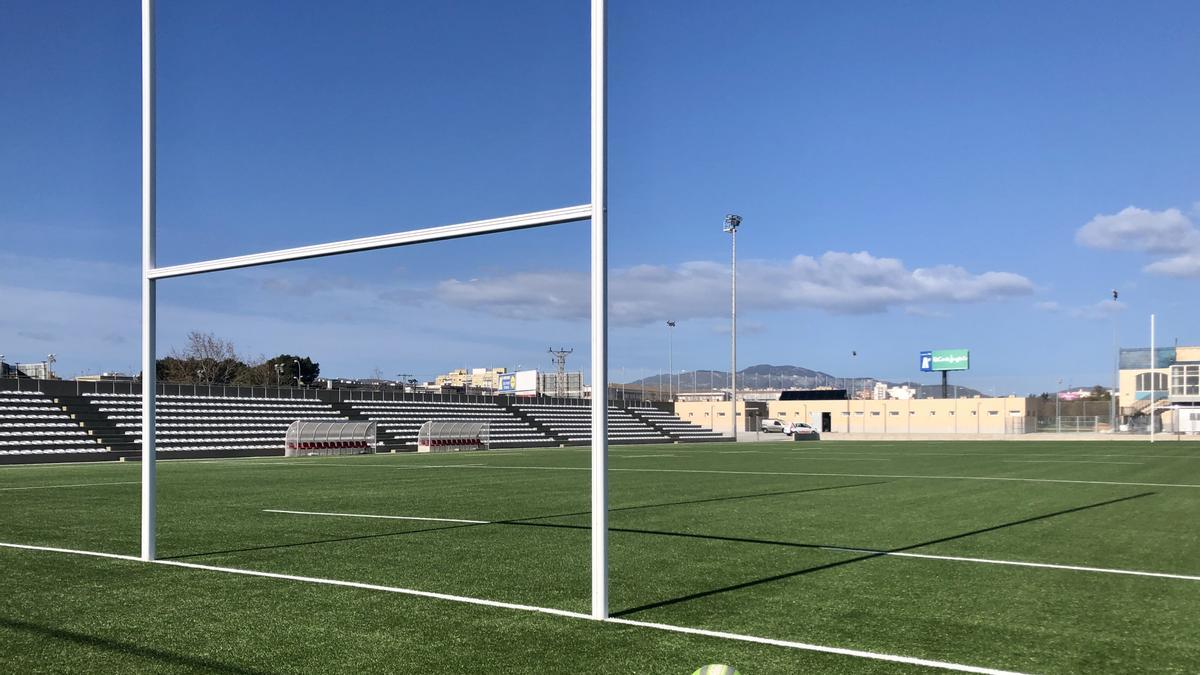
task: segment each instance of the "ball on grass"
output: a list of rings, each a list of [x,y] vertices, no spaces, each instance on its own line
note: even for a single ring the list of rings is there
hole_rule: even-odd
[[[741,675],[736,669],[730,666],[721,664],[710,664],[701,667],[694,671],[691,675]]]

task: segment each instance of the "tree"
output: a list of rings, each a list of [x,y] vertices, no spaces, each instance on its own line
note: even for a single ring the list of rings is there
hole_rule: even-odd
[[[269,360],[263,356],[248,358],[239,356],[233,343],[209,333],[191,331],[183,349],[173,349],[169,355],[158,360],[156,369],[159,380],[164,382],[253,386],[311,384],[320,374],[319,364],[308,358],[284,353]]]
[[[320,374],[320,366],[309,357],[289,354],[281,354],[264,362],[263,366],[267,369],[273,383],[277,381],[284,385],[294,385],[298,383],[304,386],[310,386]],[[297,362],[300,366],[297,372]]]
[[[1109,390],[1100,385],[1095,385],[1089,393],[1091,399],[1096,400],[1111,400],[1112,395]]]

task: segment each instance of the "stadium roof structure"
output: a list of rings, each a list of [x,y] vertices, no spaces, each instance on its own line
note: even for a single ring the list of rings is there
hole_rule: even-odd
[[[592,372],[591,509],[591,615],[597,618],[608,618],[607,534],[607,296],[607,128],[606,79],[607,36],[605,0],[591,0],[590,52],[591,56],[590,203],[552,210],[518,214],[484,220],[407,230],[382,235],[161,267],[156,264],[155,0],[142,0],[141,16],[142,218],[142,310],[141,359],[143,372],[141,498],[141,559],[155,560],[156,528],[155,414],[156,400],[156,282],[169,278],[473,236],[586,220],[591,220],[591,368]]]

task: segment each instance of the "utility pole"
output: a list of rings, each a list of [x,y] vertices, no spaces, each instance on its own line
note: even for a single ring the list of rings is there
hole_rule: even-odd
[[[574,352],[572,348],[568,350],[548,348],[548,352],[552,355],[556,368],[555,377],[555,397],[562,398],[566,396],[566,362],[567,356]],[[596,396],[595,391],[592,396]]]

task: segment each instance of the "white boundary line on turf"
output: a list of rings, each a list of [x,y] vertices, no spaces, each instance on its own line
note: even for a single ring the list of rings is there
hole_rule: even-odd
[[[948,662],[820,645],[696,628],[618,618],[595,619],[591,615],[572,611],[434,592],[364,583],[216,566],[162,559],[147,562],[133,556],[41,546],[23,545],[0,542],[0,548],[5,548],[79,555],[206,571],[384,592],[504,609],[510,609],[604,623],[610,623],[670,632],[817,652],[984,675],[1022,675],[1021,673]]]
[[[823,550],[871,554],[882,556],[912,558],[1048,569],[1158,578],[1191,581],[1200,581],[1200,576],[1191,575],[1064,564],[1006,560],[905,552],[900,551],[894,552],[885,550],[859,547],[821,546],[815,547]],[[522,524],[522,520],[510,521],[471,520],[447,518],[361,514],[338,512],[314,512],[286,510],[263,509],[264,512],[306,515],[386,519],[445,522],[476,524]],[[639,532],[635,534],[654,534]]]
[[[739,634],[697,628],[693,628],[620,618],[608,618],[607,622],[666,631],[789,648],[810,651],[865,658],[926,667],[985,675],[1018,675],[1013,671],[1009,671],[910,657],[861,651],[857,650]]]
[[[293,510],[271,509],[262,509],[263,512],[271,513],[301,515],[382,519],[396,520],[446,522],[473,524],[492,524],[492,521],[428,517],[381,515],[328,512],[313,512]]]
[[[942,480],[963,480],[1073,484],[1162,487],[1187,488],[1200,488],[1200,484],[1186,484],[1083,480],[1036,478],[961,476],[907,475],[835,473],[829,472],[784,472],[649,468],[617,468],[610,467],[608,471],[615,472],[686,473],[693,474],[746,475],[781,476],[891,478]],[[516,466],[489,465],[485,466],[472,466],[462,465],[463,468],[509,470],[555,470],[590,471],[588,467]]]
[[[1146,463],[1142,462],[1105,461],[1089,460],[1050,460],[1041,459],[1037,460],[1000,460],[1004,463],[1070,463],[1093,464],[1126,465],[1142,465]]]
[[[120,482],[108,482],[98,483],[76,484],[45,485],[33,486],[6,487],[0,488],[0,491],[11,491],[28,490],[89,487],[112,485],[140,485],[140,481],[122,481]]]
[[[999,565],[1112,574],[1192,581],[1200,581],[1200,576],[1121,569],[1059,564],[1004,560],[903,552],[895,552],[853,547],[833,547],[827,546],[822,548],[828,550],[877,554],[883,556],[912,558]]]

